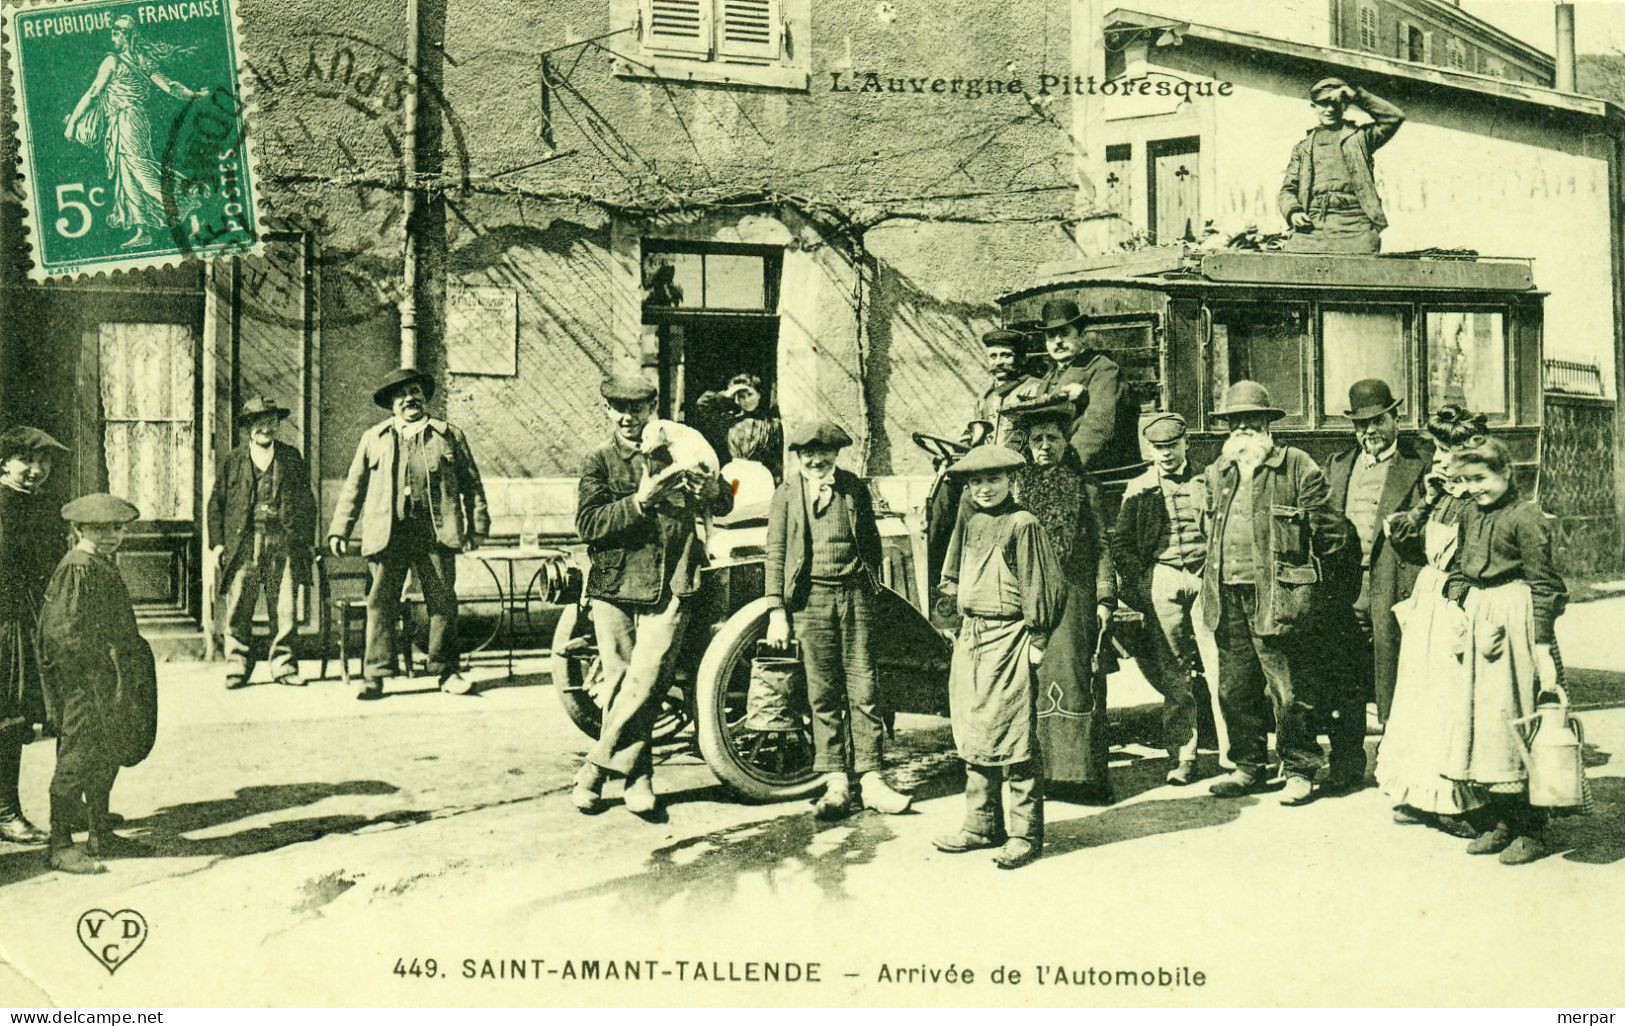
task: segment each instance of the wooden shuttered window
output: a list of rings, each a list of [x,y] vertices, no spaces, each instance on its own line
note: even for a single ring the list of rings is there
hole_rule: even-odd
[[[732,63],[768,64],[777,62],[782,54],[783,32],[782,0],[715,0],[717,16],[717,54],[719,59]]]
[[[653,55],[751,65],[771,65],[779,62],[785,51],[783,0],[640,0],[641,32],[644,50]]]
[[[645,50],[653,54],[709,60],[712,54],[714,0],[640,0],[641,34]]]

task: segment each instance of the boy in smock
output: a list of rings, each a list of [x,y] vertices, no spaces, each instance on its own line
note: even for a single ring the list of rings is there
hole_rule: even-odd
[[[949,689],[951,721],[957,752],[966,765],[966,819],[960,831],[934,839],[935,848],[948,854],[995,847],[994,863],[1011,870],[1036,860],[1042,847],[1043,809],[1035,669],[1064,609],[1066,590],[1056,553],[1035,515],[1021,508],[1011,495],[1012,473],[1024,464],[1021,456],[1001,446],[982,446],[973,449],[949,470],[964,481],[968,502],[963,502],[943,571],[943,591],[954,596],[963,619],[953,652]]]

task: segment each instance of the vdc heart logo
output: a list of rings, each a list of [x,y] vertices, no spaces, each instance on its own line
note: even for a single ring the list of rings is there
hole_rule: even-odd
[[[78,938],[87,951],[112,974],[135,954],[145,942],[148,934],[148,925],[142,914],[132,909],[111,912],[101,909],[93,909],[81,914],[78,923]]]

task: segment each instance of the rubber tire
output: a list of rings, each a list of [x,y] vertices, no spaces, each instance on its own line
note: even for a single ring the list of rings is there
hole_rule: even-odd
[[[585,735],[596,740],[602,725],[601,709],[593,700],[589,691],[566,686],[566,681],[573,686],[584,671],[582,661],[559,654],[575,636],[583,611],[577,603],[571,603],[563,608],[552,637],[550,660],[551,679],[564,709],[571,720]],[[588,665],[595,672],[601,672],[599,660],[595,657]]]
[[[809,797],[821,791],[822,775],[808,769],[805,780],[789,784],[775,784],[762,779],[735,759],[726,741],[725,704],[726,684],[741,659],[748,661],[757,642],[765,637],[772,604],[767,598],[760,598],[740,608],[722,624],[705,650],[696,676],[695,705],[698,747],[706,764],[725,786],[747,800],[763,802],[783,801]]]

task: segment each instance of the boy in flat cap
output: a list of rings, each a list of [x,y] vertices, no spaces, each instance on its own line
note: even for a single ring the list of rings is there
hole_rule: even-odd
[[[136,507],[122,498],[102,493],[80,497],[62,508],[62,517],[73,525],[76,545],[60,561],[47,588],[39,621],[47,710],[59,733],[56,771],[51,784],[49,864],[60,871],[83,874],[105,871],[98,858],[145,854],[145,847],[112,834],[108,813],[109,794],[120,767],[137,765],[151,751],[156,729],[156,681],[151,649],[138,633],[132,602],[112,558],[126,535],[127,525],[140,516]],[[73,845],[72,828],[81,811],[90,829],[84,850]]]
[[[456,558],[459,551],[472,550],[491,528],[481,476],[463,432],[448,422],[428,416],[427,405],[435,390],[435,379],[423,372],[403,367],[388,375],[373,394],[374,402],[393,415],[365,431],[358,445],[328,531],[328,546],[336,556],[345,553],[350,533],[360,519],[362,554],[370,563],[372,583],[367,598],[365,680],[356,697],[364,700],[382,697],[384,680],[395,671],[400,600],[409,569],[422,589],[429,620],[428,668],[448,694],[469,694],[472,685],[460,674],[456,644]]]
[[[228,664],[226,687],[238,687],[249,681],[255,661],[252,649],[253,612],[263,590],[271,634],[268,654],[273,681],[301,686],[291,642],[296,628],[296,588],[311,583],[317,511],[307,465],[298,450],[276,438],[277,428],[292,412],[267,396],[250,399],[239,414],[239,424],[248,434],[248,442],[232,450],[223,460],[208,502],[207,519],[211,555],[217,562],[224,595],[223,643]]]
[[[659,806],[652,784],[652,729],[665,692],[665,683],[681,643],[690,598],[699,589],[701,572],[709,560],[695,527],[697,509],[724,516],[732,509],[732,495],[717,473],[699,475],[677,462],[654,474],[641,446],[644,430],[656,413],[656,390],[636,374],[615,375],[602,382],[603,408],[612,434],[609,442],[586,457],[579,482],[576,529],[587,546],[590,565],[585,588],[608,691],[599,736],[574,778],[571,800],[582,813],[598,811],[605,775],[614,773],[625,777],[625,808],[641,817],[655,815]],[[695,502],[669,502],[685,489]]]
[[[836,818],[850,811],[851,773],[858,774],[862,805],[891,815],[907,810],[912,799],[893,790],[881,776],[883,723],[879,711],[877,673],[870,632],[879,629],[876,604],[883,550],[868,486],[856,475],[835,465],[838,452],[853,442],[840,426],[822,420],[795,426],[788,445],[797,458],[797,470],[777,488],[770,503],[765,568],[765,594],[772,606],[767,639],[778,646],[788,642],[792,626],[802,645],[809,704],[813,718],[814,770],[825,775],[825,792],[816,805],[820,818]]]
[[[1014,869],[1037,859],[1042,846],[1043,810],[1035,670],[1062,615],[1066,598],[1065,582],[1053,548],[1037,518],[1019,506],[1011,495],[1011,475],[1024,464],[1020,456],[1002,446],[975,447],[949,470],[964,479],[968,502],[963,504],[942,579],[942,590],[954,596],[963,618],[953,653],[949,687],[950,711],[957,752],[966,765],[966,819],[961,831],[934,839],[933,845],[947,854],[997,847],[993,861],[1002,868]],[[1001,793],[1001,783],[1009,786],[1007,803]]]
[[[1128,483],[1113,533],[1114,552],[1125,598],[1148,618],[1138,657],[1147,680],[1163,695],[1164,745],[1174,763],[1166,775],[1167,783],[1184,786],[1197,778],[1196,758],[1201,707],[1212,703],[1206,688],[1199,697],[1193,689],[1198,657],[1207,681],[1218,682],[1219,660],[1215,637],[1197,606],[1208,549],[1204,515],[1208,505],[1205,479],[1200,469],[1192,466],[1187,457],[1186,421],[1180,414],[1167,412],[1153,416],[1141,429],[1153,462],[1151,468]],[[1222,752],[1226,739],[1221,716],[1215,717]]]
[[[57,454],[67,452],[66,447],[43,431],[30,427],[14,427],[0,434],[0,841],[35,845],[44,843],[47,836],[24,817],[18,791],[22,745],[34,738],[34,726],[45,722],[44,692],[38,656],[38,618],[46,587],[56,564],[66,549],[66,533],[53,504],[43,491]]]
[[[1319,122],[1294,146],[1278,198],[1279,209],[1292,231],[1284,247],[1286,251],[1312,253],[1377,253],[1380,249],[1380,234],[1387,222],[1374,178],[1373,154],[1398,132],[1406,117],[1399,108],[1336,77],[1319,80],[1310,88],[1310,100]],[[1362,125],[1346,120],[1344,114],[1351,103],[1365,112],[1371,120]]]

